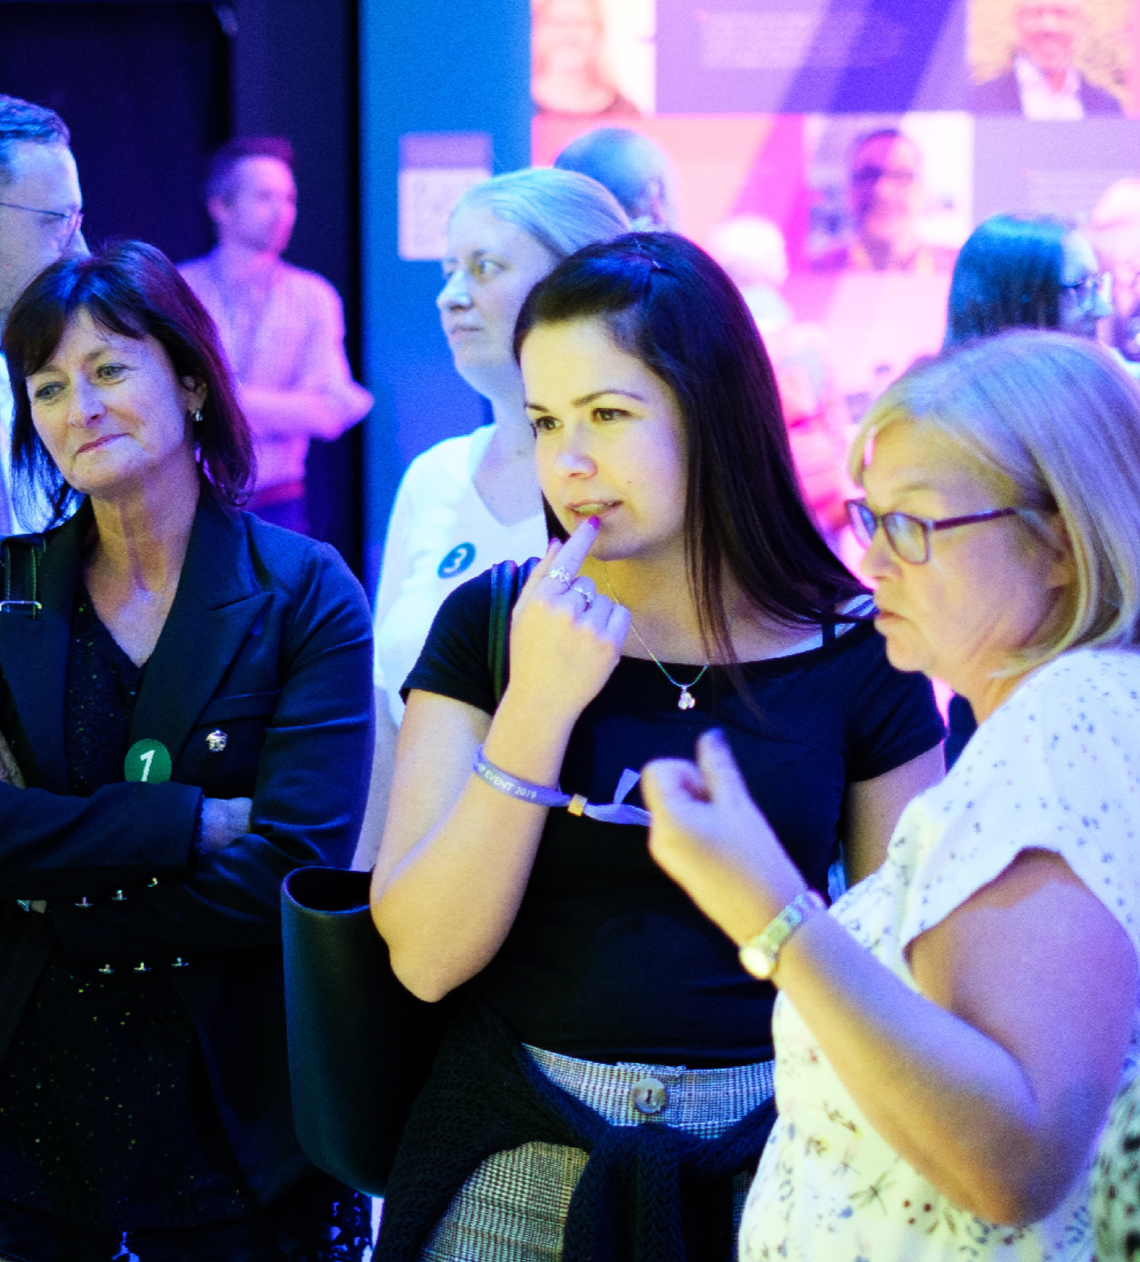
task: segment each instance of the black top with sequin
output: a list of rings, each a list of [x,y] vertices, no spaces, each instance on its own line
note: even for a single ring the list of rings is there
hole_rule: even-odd
[[[169,964],[155,964],[146,971],[70,959],[58,943],[24,1014],[0,1073],[0,1199],[90,1227],[123,1230],[193,1225],[247,1214],[249,1201],[223,1131],[192,1024],[170,980]],[[79,586],[74,603],[65,695],[65,746],[71,794],[88,797],[104,784],[121,782],[135,702],[146,668],[134,665],[100,620],[85,587]]]

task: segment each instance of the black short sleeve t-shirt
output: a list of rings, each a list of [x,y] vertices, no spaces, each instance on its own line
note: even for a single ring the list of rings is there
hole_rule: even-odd
[[[608,824],[554,809],[548,815],[527,889],[512,929],[497,955],[471,985],[505,1018],[523,1042],[563,1054],[603,1062],[635,1061],[696,1067],[747,1063],[771,1057],[770,1019],[775,989],[748,976],[740,966],[734,945],[649,858],[645,828]],[[752,709],[714,665],[692,689],[696,707],[679,710],[677,692],[654,663],[623,656],[601,693],[586,707],[572,733],[560,776],[561,789],[596,803],[612,802],[622,773],[658,757],[692,757],[697,736],[712,725],[723,727],[754,798],[810,886],[826,894],[828,870],[837,853],[846,785],[882,775],[937,745],[944,731],[926,678],[898,672],[887,663],[883,640],[869,623],[862,622],[817,649],[745,665]],[[453,698],[493,714],[495,702],[488,655],[491,578],[486,573],[454,590],[442,607],[403,693],[417,689]],[[670,674],[684,683],[700,668],[664,663]],[[638,785],[624,800],[643,806]]]

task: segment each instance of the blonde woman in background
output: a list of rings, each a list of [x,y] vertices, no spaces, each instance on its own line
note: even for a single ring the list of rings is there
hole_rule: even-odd
[[[524,406],[522,377],[511,346],[516,317],[530,289],[567,256],[586,244],[612,238],[628,230],[627,217],[613,196],[593,179],[571,172],[536,167],[494,177],[470,189],[457,204],[449,223],[444,285],[436,301],[458,374],[490,403],[494,420],[470,434],[439,443],[413,460],[400,485],[390,519],[374,616],[377,737],[366,829],[354,866],[369,869],[383,828],[397,732],[404,709],[399,690],[418,657],[437,609],[456,586],[502,560],[523,561],[546,550],[547,533],[534,463],[534,438]]]

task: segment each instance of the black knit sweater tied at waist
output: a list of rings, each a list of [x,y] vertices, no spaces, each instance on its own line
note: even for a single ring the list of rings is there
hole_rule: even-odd
[[[562,1258],[567,1262],[726,1262],[734,1257],[732,1218],[733,1175],[755,1167],[775,1118],[775,1103],[770,1098],[715,1139],[704,1139],[657,1121],[631,1126],[610,1126],[598,1113],[550,1081],[534,1064],[497,1015],[484,1005],[470,1004],[459,1014],[445,1038],[430,1078],[412,1112],[388,1187],[375,1262],[415,1262],[428,1237],[465,1181],[486,1157],[536,1141],[585,1150],[590,1156],[570,1202]]]

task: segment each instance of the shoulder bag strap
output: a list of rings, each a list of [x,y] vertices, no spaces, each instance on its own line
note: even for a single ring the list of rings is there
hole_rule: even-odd
[[[530,558],[520,566],[509,560],[498,563],[491,568],[491,602],[489,626],[488,663],[490,668],[496,705],[500,702],[506,688],[509,671],[509,638],[511,614],[522,588],[539,558]]]
[[[43,534],[9,536],[0,542],[0,569],[4,575],[0,589],[0,613],[10,613],[36,620],[41,605],[38,599],[39,587],[39,562],[47,544]],[[23,788],[26,783],[5,735],[0,730],[0,782]]]
[[[43,534],[26,534],[7,537],[0,544],[0,567],[3,571],[2,599],[0,599],[0,613],[13,613],[35,620],[42,606],[39,600],[39,566],[47,544]]]

